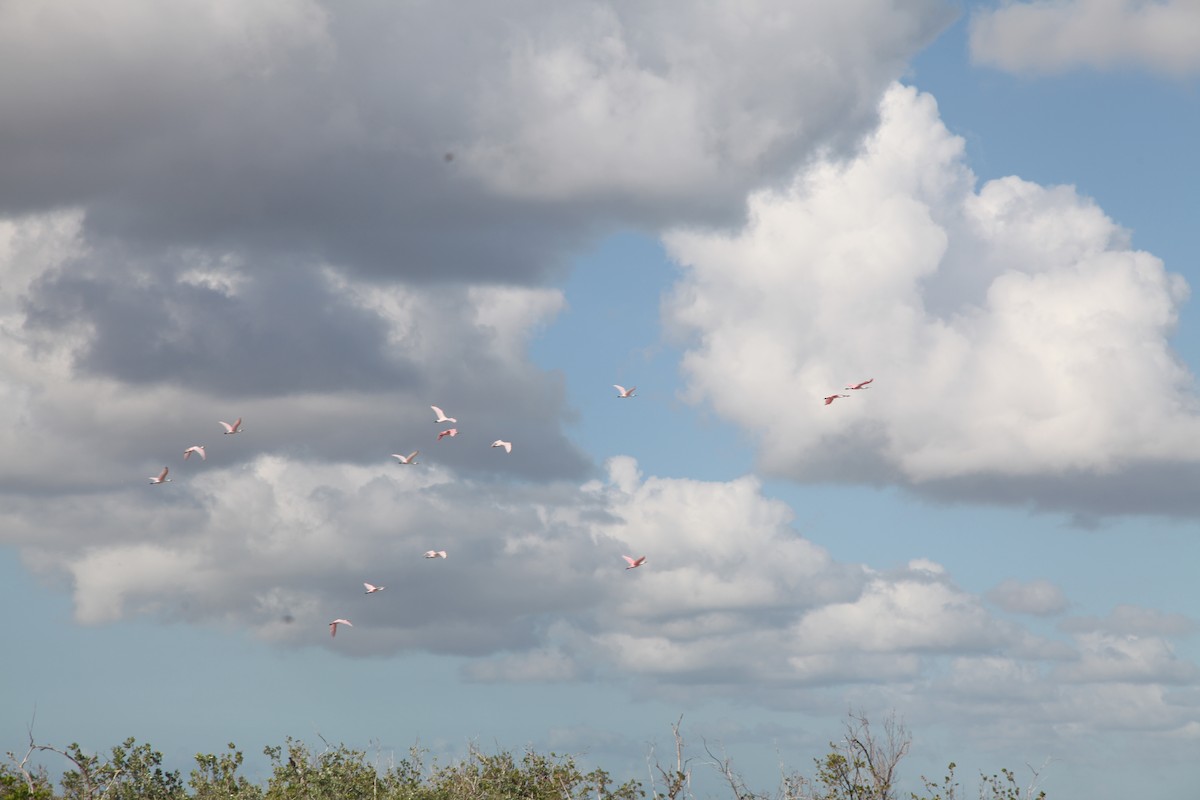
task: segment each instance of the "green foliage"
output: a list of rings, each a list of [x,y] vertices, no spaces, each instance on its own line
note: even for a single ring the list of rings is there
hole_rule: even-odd
[[[1035,788],[1040,776],[1037,770],[1033,770],[1033,783],[1026,789],[1021,788],[1013,771],[1002,768],[999,774],[988,775],[980,774],[979,800],[1046,800],[1046,793]],[[952,762],[948,765],[948,771],[940,786],[921,776],[928,795],[910,794],[911,800],[959,800],[958,785],[955,776],[956,763]]]
[[[263,751],[272,761],[273,771],[265,796],[267,800],[356,800],[378,797],[379,778],[375,768],[366,763],[365,753],[339,745],[316,755],[311,754],[305,744],[288,737],[286,743],[286,761],[284,748],[268,746]]]
[[[406,758],[379,766],[378,754],[372,764],[365,752],[339,744],[317,752],[290,736],[282,746],[266,746],[263,751],[270,761],[272,773],[263,787],[239,774],[245,758],[232,742],[220,754],[198,754],[186,786],[177,771],[164,770],[161,753],[130,738],[106,756],[86,753],[76,742],[63,749],[31,742],[28,753],[21,759],[9,752],[7,764],[0,764],[0,800],[644,800],[647,792],[637,779],[618,783],[603,768],[584,773],[572,756],[528,751],[518,756],[508,751],[485,754],[472,745],[465,759],[426,767],[423,750],[412,748]],[[718,756],[704,744],[712,765],[723,778],[735,800],[896,800],[897,765],[907,753],[911,738],[903,726],[890,717],[875,731],[861,713],[849,715],[844,738],[822,758],[814,759],[813,775],[784,774],[775,793],[752,791],[724,755]],[[693,800],[691,759],[677,723],[672,728],[676,742],[670,765],[654,764],[658,777],[652,778],[654,800]],[[1002,769],[999,773],[980,776],[979,800],[1046,800],[1046,793],[1036,790],[1039,774],[1034,769],[1032,785],[1022,790],[1013,771]],[[951,762],[946,775],[937,783],[921,777],[925,793],[909,793],[906,800],[964,800]],[[57,794],[44,766],[28,763],[34,754],[54,752],[69,762]]]
[[[20,772],[19,768],[0,763],[0,800],[51,800],[53,796],[53,788],[46,773],[44,767],[39,767],[28,773],[28,777]],[[13,753],[8,753],[10,760],[19,765]]]
[[[1013,772],[1002,767],[1000,775],[981,775],[981,800],[1045,800],[1046,795],[1045,791],[1037,791],[1033,785],[1027,790],[1022,790]],[[1036,785],[1037,774],[1035,770],[1034,776]]]
[[[484,797],[497,800],[582,800],[586,798],[598,800],[638,800],[644,796],[639,782],[630,780],[614,788],[610,775],[599,768],[586,774],[581,773],[572,757],[551,753],[547,756],[528,751],[518,763],[509,751],[487,756],[472,747],[468,760],[437,769],[430,781],[431,794],[416,795],[424,800],[465,800]]]
[[[823,758],[815,760],[816,770],[815,782],[824,789],[819,800],[875,800],[870,783],[866,779],[866,763],[860,758],[848,758],[835,749]]]
[[[954,762],[950,762],[947,771],[940,786],[922,775],[921,779],[927,791],[933,794],[925,795],[910,794],[911,800],[958,800],[958,791],[959,785],[956,780],[955,771],[957,766]]]
[[[192,797],[198,800],[260,800],[263,796],[263,790],[237,773],[243,762],[243,754],[237,750],[235,744],[230,743],[226,746],[230,752],[219,755],[207,754],[196,754],[195,759],[197,766],[191,773],[189,784],[192,790]]]
[[[134,737],[130,737],[121,745],[113,747],[109,759],[102,761],[98,756],[85,754],[77,743],[73,743],[64,751],[59,751],[75,765],[75,769],[65,772],[61,782],[64,800],[182,800],[187,796],[178,772],[162,770],[162,755],[147,744],[136,745]]]

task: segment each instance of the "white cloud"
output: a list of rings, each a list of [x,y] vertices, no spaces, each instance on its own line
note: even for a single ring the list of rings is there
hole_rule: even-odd
[[[1006,3],[995,9],[978,10],[972,15],[970,39],[971,54],[974,62],[1014,72],[1058,72],[1080,67],[1107,69],[1133,65],[1179,77],[1200,71],[1200,7],[1192,0],[1035,0],[1031,2]]]
[[[1075,638],[1079,648],[1079,659],[1056,666],[1054,677],[1067,683],[1125,682],[1130,683],[1181,683],[1194,684],[1200,675],[1200,671],[1194,663],[1178,659],[1170,643],[1161,637],[1123,636],[1100,632],[1078,633]]]
[[[1198,463],[1189,456],[1200,444],[1200,416],[1192,377],[1167,342],[1188,287],[1150,254],[1129,249],[1127,234],[1071,187],[1044,188],[1013,177],[988,182],[976,191],[974,177],[963,163],[962,141],[946,132],[932,97],[895,85],[881,103],[882,125],[853,159],[822,161],[799,173],[788,189],[752,195],[749,223],[731,235],[682,229],[665,237],[669,252],[685,269],[665,313],[687,347],[683,364],[690,400],[709,402],[718,413],[756,435],[764,469],[804,480],[882,480],[987,499],[1079,503],[1078,493],[1061,490],[1079,477],[1125,477],[1126,495],[1108,502],[1184,504],[1188,470],[1173,482],[1139,487],[1128,472]],[[846,392],[841,387],[875,377],[869,389]],[[853,396],[825,407],[820,398],[835,392]]]
[[[414,468],[259,455],[193,472],[180,467],[178,483],[6,506],[0,529],[34,569],[71,576],[77,620],[88,625],[142,617],[240,629],[279,647],[327,647],[352,657],[411,651],[464,656],[463,678],[480,682],[602,682],[618,675],[651,692],[670,694],[703,685],[707,693],[762,704],[838,704],[868,695],[901,709],[926,707],[984,724],[1013,713],[1005,701],[1044,705],[1040,720],[1088,729],[1113,717],[1079,715],[1077,695],[1086,690],[1095,703],[1132,685],[1185,691],[1199,683],[1195,665],[1175,655],[1169,637],[1185,633],[1148,613],[1115,612],[1107,627],[1135,618],[1163,634],[1151,637],[1085,630],[1062,640],[1042,637],[992,615],[983,599],[957,586],[944,566],[925,557],[885,573],[835,559],[792,529],[788,506],[764,496],[757,480],[703,481],[642,475],[633,458],[613,458],[603,481],[499,486],[430,461]],[[1192,704],[1174,695],[1142,695],[1143,718],[1126,708],[1119,724],[1175,731]],[[356,627],[331,641],[325,625],[336,616],[351,619]],[[627,571],[620,555],[632,551],[648,555],[646,566]],[[369,597],[360,589],[363,580],[389,587]],[[430,547],[449,551],[446,561],[421,558]]]

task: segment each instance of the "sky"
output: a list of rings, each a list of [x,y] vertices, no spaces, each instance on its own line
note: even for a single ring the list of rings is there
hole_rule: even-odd
[[[23,751],[29,740],[103,751],[133,735],[187,773],[192,754],[240,745],[252,778],[266,777],[263,745],[329,739],[387,757],[418,743],[444,761],[469,747],[568,751],[621,777],[647,779],[647,758],[668,758],[674,722],[694,750],[697,793],[715,778],[702,744],[727,752],[753,788],[773,792],[781,769],[809,771],[853,709],[880,723],[893,712],[914,734],[900,777],[907,791],[955,760],[970,795],[976,775],[1009,767],[1056,799],[1185,796],[1200,777],[1200,536],[1200,322],[1189,294],[1199,278],[1200,7],[1185,0],[734,2],[324,3],[308,0],[69,3],[0,2],[0,394],[11,423],[0,431],[0,595],[14,634],[0,653],[0,749]],[[458,437],[438,439],[431,404],[457,419]],[[242,417],[245,430],[228,437],[217,421]]]

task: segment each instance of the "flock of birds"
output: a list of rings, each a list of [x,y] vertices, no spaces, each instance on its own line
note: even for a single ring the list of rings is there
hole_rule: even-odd
[[[203,462],[207,457],[205,445],[191,445],[182,452],[185,462],[195,453]],[[233,423],[219,421],[225,435],[235,435],[242,432],[242,418],[240,417]],[[457,419],[446,415],[439,406],[429,406],[436,415],[434,422],[438,424],[457,424]],[[406,455],[397,453],[390,454],[401,465],[415,465],[419,450],[415,450]],[[627,564],[626,571],[643,566],[648,558],[644,555],[637,557],[622,555]],[[159,474],[148,479],[153,486],[170,482],[168,466],[164,466]],[[619,399],[634,398],[637,386],[627,387],[614,384]],[[354,627],[348,619],[336,618],[329,623],[330,636],[335,638],[339,625]],[[457,427],[448,427],[437,434],[436,441],[458,436]],[[423,553],[426,559],[447,559],[447,550],[430,550]],[[511,453],[513,444],[509,441],[496,439],[490,447],[504,449],[506,453]],[[873,382],[873,378],[843,388],[848,391],[865,390]],[[365,594],[372,595],[382,591],[387,587],[364,582]],[[828,406],[837,399],[849,397],[851,395],[834,394],[824,397],[824,405]]]
[[[861,390],[871,388],[867,385],[872,383],[874,379],[872,378],[853,385],[844,387],[845,390]],[[827,406],[831,404],[837,399],[850,397],[851,395],[833,394],[824,397],[824,404]]]

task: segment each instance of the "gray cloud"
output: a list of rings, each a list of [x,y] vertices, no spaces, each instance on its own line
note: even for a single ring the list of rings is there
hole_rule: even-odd
[[[570,7],[534,1],[501,9],[484,2],[449,9],[427,4],[331,4],[286,0],[254,5],[193,2],[168,10],[142,0],[119,0],[100,10],[47,2],[35,12],[8,5],[0,15],[0,135],[0,210],[14,214],[82,204],[91,233],[152,246],[183,245],[331,261],[359,272],[425,281],[471,278],[527,282],[550,273],[573,247],[614,226],[653,227],[690,220],[731,221],[740,216],[743,192],[799,162],[818,145],[851,141],[872,122],[877,93],[950,18],[949,4],[935,0],[905,6],[874,0],[874,11],[780,7],[772,18],[741,18],[737,4],[709,3],[684,10],[664,4],[592,4]]]
[[[1025,582],[1008,578],[986,593],[986,598],[1006,611],[1044,616],[1059,614],[1067,608],[1068,602],[1060,588],[1046,580],[1037,580]]]

